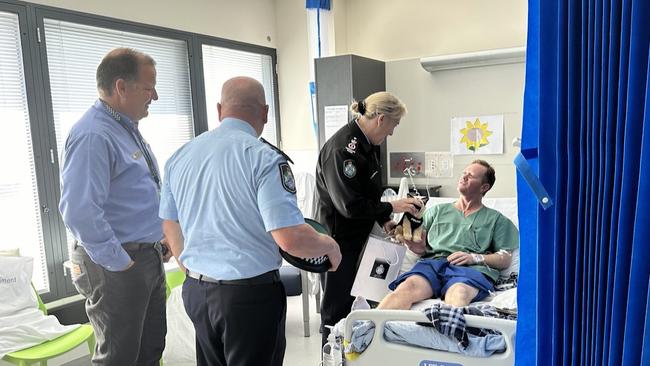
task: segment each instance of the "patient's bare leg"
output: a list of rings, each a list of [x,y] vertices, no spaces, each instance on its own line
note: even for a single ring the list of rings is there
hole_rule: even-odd
[[[413,303],[433,297],[433,291],[428,281],[423,277],[419,275],[412,275],[400,284],[395,290],[395,291],[387,295],[380,303],[377,308],[380,309],[401,309],[406,310],[410,309]]]
[[[474,298],[478,294],[479,290],[471,286],[461,283],[456,283],[450,287],[447,291],[445,295],[444,302],[449,305],[457,307],[461,307],[469,305]]]

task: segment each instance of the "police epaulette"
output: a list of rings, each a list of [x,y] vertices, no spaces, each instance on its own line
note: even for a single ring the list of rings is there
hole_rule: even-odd
[[[274,150],[284,157],[285,157],[287,161],[293,164],[295,164],[288,155],[278,148],[266,140],[264,138],[260,137],[260,140],[268,145]]]

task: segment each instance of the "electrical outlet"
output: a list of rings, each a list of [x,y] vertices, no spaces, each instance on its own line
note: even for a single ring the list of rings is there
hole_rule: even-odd
[[[428,178],[453,178],[453,155],[449,152],[426,152],[425,155],[426,165],[425,173]]]

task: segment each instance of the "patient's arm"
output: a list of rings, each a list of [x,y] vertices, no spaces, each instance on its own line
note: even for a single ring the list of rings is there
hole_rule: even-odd
[[[492,268],[501,270],[506,268],[511,264],[512,254],[506,251],[501,251],[491,254],[484,254],[470,253],[458,251],[451,254],[447,257],[448,263],[455,265],[465,266],[477,264],[484,264]]]
[[[512,253],[507,251],[503,250],[496,253],[484,255],[485,264],[492,268],[502,270],[507,268],[510,266],[512,259]]]

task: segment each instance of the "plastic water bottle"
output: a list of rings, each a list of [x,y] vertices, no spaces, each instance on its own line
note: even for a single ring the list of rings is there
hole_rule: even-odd
[[[335,365],[332,353],[332,344],[330,344],[330,337],[328,337],[328,342],[323,346],[322,355],[322,366],[333,366]]]
[[[341,346],[334,332],[330,329],[327,342],[323,347],[322,354],[322,366],[339,366],[343,365],[343,356]]]
[[[343,354],[339,340],[335,338],[334,343],[334,345],[331,352],[334,363],[335,366],[340,366],[344,365],[343,358]]]

